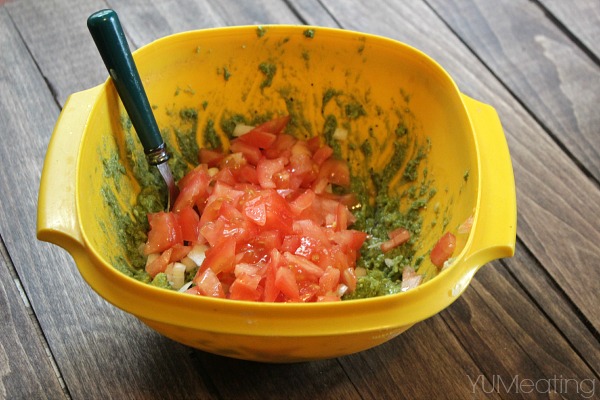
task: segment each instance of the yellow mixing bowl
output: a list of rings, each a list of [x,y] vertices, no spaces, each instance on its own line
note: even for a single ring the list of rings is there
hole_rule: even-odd
[[[190,129],[201,147],[207,130],[213,129],[227,143],[222,122],[236,113],[251,118],[260,113],[293,114],[290,128],[296,135],[308,137],[321,134],[327,117],[334,116],[348,140],[341,148],[356,173],[382,168],[388,163],[394,141],[405,140],[411,161],[420,149],[427,155],[413,172],[413,185],[426,185],[437,190],[422,209],[423,227],[416,255],[424,258],[418,272],[425,275],[425,282],[413,290],[388,296],[331,303],[297,304],[269,304],[207,298],[162,289],[140,282],[114,267],[127,258],[121,239],[132,232],[121,232],[114,215],[115,207],[130,216],[141,185],[134,178],[137,168],[147,168],[128,132],[125,113],[111,81],[71,96],[62,111],[48,147],[39,193],[37,238],[57,244],[70,252],[86,282],[107,301],[130,313],[169,338],[201,350],[237,358],[271,362],[288,362],[334,357],[364,350],[388,341],[415,324],[443,310],[463,292],[479,267],[492,260],[513,255],[516,235],[516,204],[514,180],[506,141],[495,110],[460,93],[450,76],[428,56],[402,43],[377,36],[329,28],[292,26],[245,26],[187,32],[160,39],[136,51],[134,57],[165,138],[178,149],[177,134]],[[457,234],[457,248],[448,267],[438,273],[427,255],[445,230]],[[393,189],[407,203],[416,195],[401,181]],[[356,149],[368,139],[377,155],[368,160]],[[471,233],[457,233],[458,226],[473,215]],[[182,115],[181,110],[195,109],[197,120],[191,125]]]

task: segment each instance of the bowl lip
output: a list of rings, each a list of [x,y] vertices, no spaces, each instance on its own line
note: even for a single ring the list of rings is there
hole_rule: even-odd
[[[417,317],[398,318],[399,323],[388,327],[392,328],[402,325],[411,325],[437,313],[451,304],[469,284],[471,278],[479,266],[473,266],[466,268],[457,268],[471,247],[480,207],[480,182],[476,182],[478,186],[475,207],[473,227],[461,252],[453,258],[454,262],[425,283],[405,292],[369,298],[323,303],[278,303],[231,300],[189,295],[176,291],[159,288],[139,281],[120,272],[99,255],[79,222],[87,256],[93,259],[93,264],[101,270],[104,279],[123,290],[138,293],[134,296],[152,299],[156,303],[165,303],[184,312],[190,312],[191,308],[212,310],[217,309],[227,312],[240,313],[257,313],[263,316],[279,318],[285,317],[293,309],[294,319],[303,316],[316,318],[329,309],[337,311],[352,309],[353,313],[367,312],[371,313],[374,309],[392,308],[405,303],[409,304],[424,303],[418,299],[427,299],[441,289],[447,289],[435,307],[428,307],[429,315],[421,314]],[[185,31],[162,37],[142,46],[133,52],[135,58],[147,52],[154,51],[156,47],[166,45],[173,41],[185,40],[191,36],[246,34],[249,29],[255,32],[260,27],[265,28],[267,36],[269,32],[286,33],[301,33],[307,30],[315,30],[316,35],[325,34],[355,39],[363,38],[391,44],[406,51],[412,52],[432,66],[450,85],[453,94],[460,103],[460,109],[474,139],[475,131],[458,87],[447,71],[431,57],[417,48],[394,39],[374,34],[336,28],[308,25],[264,24],[219,27]],[[97,290],[100,295],[118,307],[141,318],[166,323],[173,320],[167,313],[157,320],[155,311],[148,313],[141,307],[132,307],[115,300],[116,296],[107,296],[104,292]],[[473,139],[478,171],[478,180],[480,180],[480,154],[477,142]],[[77,218],[81,221],[80,195],[76,195]],[[79,152],[76,171],[76,182],[79,182],[81,152]],[[198,329],[198,321],[180,325]],[[112,79],[108,76],[100,92],[104,92]],[[452,290],[460,280],[464,282],[460,290]],[[91,114],[98,108],[98,101],[94,101]],[[375,328],[371,322],[368,326],[374,330],[382,330],[381,326]],[[356,331],[364,332],[370,330],[357,327]],[[96,291],[95,282],[87,281]],[[350,332],[345,326],[343,332]]]

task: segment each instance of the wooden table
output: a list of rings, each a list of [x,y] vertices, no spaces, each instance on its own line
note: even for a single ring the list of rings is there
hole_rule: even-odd
[[[596,0],[425,0],[318,0],[118,1],[14,0],[0,3],[0,120],[2,172],[0,176],[0,398],[148,399],[153,398],[351,399],[422,398],[600,398],[600,2]],[[324,361],[285,365],[269,365],[235,360],[199,352],[159,336],[129,315],[107,304],[84,283],[71,259],[63,249],[35,240],[35,224],[39,179],[46,148],[57,117],[69,94],[100,84],[107,75],[85,25],[88,14],[110,6],[120,14],[132,47],[139,47],[159,37],[180,31],[227,25],[283,23],[338,27],[383,35],[415,46],[443,64],[463,92],[497,108],[508,139],[517,185],[519,225],[516,256],[491,263],[480,270],[464,295],[447,309],[386,344],[358,354]]]

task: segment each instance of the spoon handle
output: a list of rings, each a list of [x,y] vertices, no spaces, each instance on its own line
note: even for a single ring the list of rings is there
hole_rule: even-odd
[[[150,105],[117,14],[114,10],[106,9],[94,13],[87,19],[87,25],[107,69],[142,144],[150,164],[155,165],[165,162],[168,158],[164,143]]]

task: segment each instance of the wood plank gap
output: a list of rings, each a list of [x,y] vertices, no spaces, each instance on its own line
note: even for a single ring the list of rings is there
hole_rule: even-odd
[[[292,1],[288,0],[283,0],[286,5],[290,10],[295,17],[304,25],[308,25],[308,21],[304,18],[297,8],[298,7],[295,7]]]
[[[27,294],[23,287],[19,274],[15,267],[12,259],[2,236],[0,234],[0,255],[5,259],[9,274],[14,283],[25,306],[28,315],[37,337],[39,338],[48,359],[61,388],[66,399],[71,399],[72,397],[69,392],[55,358],[51,351],[47,338],[42,330],[41,325],[32,307]]]
[[[563,24],[561,20],[557,17],[543,4],[538,0],[531,0],[532,3],[539,7],[546,17],[566,36],[585,54],[597,65],[600,66],[600,58],[587,46],[579,39],[577,35],[573,33],[570,29]]]
[[[581,322],[588,330],[594,338],[600,342],[600,334],[589,320],[579,309],[551,275],[542,265],[532,252],[528,249],[521,239],[517,235],[517,240],[522,246],[524,252],[540,266],[540,270],[543,271],[546,280],[552,285],[551,289],[558,293],[565,301],[570,310]],[[512,270],[508,265],[505,260],[502,259],[498,262],[504,267],[507,272],[517,283],[529,300],[537,307],[540,312],[559,333],[564,340],[570,345],[573,350],[583,361],[590,370],[593,371],[596,377],[600,378],[600,374],[596,371],[595,367],[588,362],[586,358],[573,343],[570,339],[556,323],[552,317],[548,314],[543,306],[530,292],[527,287]]]
[[[15,29],[15,30],[24,46],[25,47],[39,74],[43,79],[51,94],[54,101],[60,110],[62,110],[62,106],[58,98],[58,93],[56,89],[45,75],[42,70],[30,48],[26,40],[21,33],[19,29],[12,16],[9,8],[5,8],[8,17]]]
[[[426,5],[457,38],[481,64],[499,83],[510,95],[534,120],[541,128],[547,134],[587,178],[600,190],[600,182],[588,168],[570,151],[560,139],[528,106],[503,80],[479,55],[454,29],[444,18],[428,0],[423,0]]]

